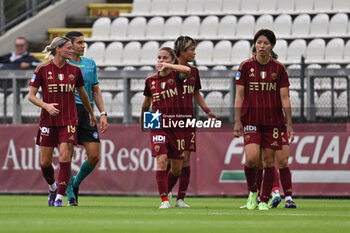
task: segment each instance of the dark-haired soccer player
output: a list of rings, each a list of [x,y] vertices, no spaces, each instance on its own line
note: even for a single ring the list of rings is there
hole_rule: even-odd
[[[93,126],[89,125],[89,114],[83,106],[81,100],[76,91],[75,96],[79,122],[77,129],[78,144],[83,145],[86,151],[87,159],[82,164],[74,180],[72,173],[67,190],[67,194],[68,206],[78,206],[78,193],[80,184],[93,170],[100,159],[100,140],[97,125]],[[72,57],[69,62],[77,66],[82,70],[85,86],[84,86],[89,98],[90,104],[93,105],[93,98],[95,101],[96,105],[99,110],[101,115],[100,119],[101,131],[103,134],[107,129],[107,113],[105,110],[97,76],[97,70],[95,62],[91,59],[83,57],[85,48],[85,42],[83,34],[78,31],[71,31],[66,34],[66,37],[70,38],[72,42],[73,52]]]
[[[236,82],[235,116],[234,135],[239,138],[243,132],[245,146],[246,158],[246,162],[244,167],[248,188],[250,191],[247,203],[247,209],[255,209],[257,205],[257,189],[256,178],[258,162],[261,147],[263,151],[264,170],[263,187],[260,196],[259,210],[268,210],[268,202],[273,185],[274,175],[275,156],[276,150],[282,150],[282,140],[281,133],[285,123],[282,108],[287,118],[287,126],[286,130],[288,137],[293,138],[294,134],[292,126],[291,110],[291,106],[289,98],[289,86],[288,75],[284,65],[271,57],[271,52],[276,42],[276,38],[273,32],[267,29],[262,29],[257,32],[254,37],[254,45],[256,49],[256,55],[249,59],[241,63],[236,76]]]
[[[183,96],[182,103],[183,109],[182,113],[191,117],[194,118],[193,103],[193,98],[206,113],[208,118],[216,118],[216,116],[208,107],[199,91],[201,88],[200,76],[197,68],[189,64],[189,62],[193,62],[196,54],[195,50],[196,46],[196,42],[193,38],[186,36],[179,36],[174,43],[174,48],[179,64],[184,65],[191,68],[191,73],[189,77],[182,82],[183,90]],[[196,137],[195,128],[188,128],[184,130],[185,132],[185,148],[183,165],[180,176],[176,175],[169,171],[168,176],[168,180],[169,186],[168,190],[170,200],[172,196],[171,191],[179,178],[179,188],[175,207],[190,207],[184,201],[185,196],[187,191],[190,179],[190,156],[192,151],[196,152]]]
[[[44,50],[49,56],[53,56],[53,59],[37,67],[30,83],[29,97],[28,98],[32,103],[42,108],[39,123],[39,128],[36,142],[40,147],[40,164],[43,175],[49,185],[49,195],[48,206],[63,207],[62,200],[69,181],[71,169],[71,159],[73,152],[73,146],[77,141],[77,133],[76,129],[78,120],[74,93],[76,89],[83,104],[90,116],[90,124],[96,125],[96,119],[83,86],[84,82],[80,68],[67,62],[66,59],[70,59],[72,55],[72,44],[69,38],[63,37],[56,37]],[[54,148],[58,145],[59,152],[59,161],[60,167],[58,177],[58,185],[55,181],[52,163],[52,156]],[[42,100],[35,96],[40,86],[42,89]]]
[[[183,96],[182,91],[182,87],[180,83],[180,75],[182,79],[186,77],[190,74],[190,68],[182,65],[174,65],[176,57],[174,51],[168,47],[163,47],[158,52],[158,64],[156,67],[158,73],[147,78],[145,82],[145,87],[144,92],[145,98],[142,106],[140,122],[143,124],[144,112],[149,110],[151,103],[152,105],[152,110],[163,117],[174,121],[183,119],[179,118],[177,115],[181,114],[181,100]],[[168,178],[167,171],[168,159],[170,160],[171,166],[171,171],[175,174],[180,175],[182,166],[183,154],[185,147],[185,143],[183,129],[179,128],[163,128],[159,129],[151,129],[151,135],[152,156],[156,157],[157,161],[156,182],[157,180],[158,191],[162,201],[160,208],[171,208],[168,197]],[[158,117],[156,114],[154,117]]]

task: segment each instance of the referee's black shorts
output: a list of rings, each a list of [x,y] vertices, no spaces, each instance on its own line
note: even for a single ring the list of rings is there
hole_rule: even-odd
[[[97,125],[93,126],[90,125],[90,119],[89,114],[86,110],[82,104],[76,104],[77,108],[77,112],[79,121],[77,133],[78,144],[82,145],[84,141],[85,142],[100,142],[99,135],[97,127]]]

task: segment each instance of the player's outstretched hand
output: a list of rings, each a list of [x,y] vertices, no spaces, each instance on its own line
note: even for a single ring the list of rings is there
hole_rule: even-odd
[[[155,68],[156,68],[157,71],[160,72],[164,70],[166,68],[167,64],[168,63],[158,63]]]
[[[49,103],[45,105],[45,110],[52,116],[54,116],[58,115],[60,111],[54,106],[60,105],[57,103]]]
[[[234,136],[238,138],[241,136],[242,136],[243,128],[243,126],[241,122],[236,122],[234,126]]]
[[[294,131],[292,125],[288,125],[287,123],[287,131],[288,137],[290,141],[291,144],[294,140]]]
[[[217,119],[216,113],[215,115],[213,112],[209,112],[208,114],[207,112],[207,117],[209,118],[213,118]]]
[[[106,115],[102,115],[100,118],[100,125],[101,133],[103,133],[107,131],[107,117]]]
[[[95,126],[97,124],[97,120],[95,115],[93,114],[94,115],[90,115],[90,124],[91,126]]]

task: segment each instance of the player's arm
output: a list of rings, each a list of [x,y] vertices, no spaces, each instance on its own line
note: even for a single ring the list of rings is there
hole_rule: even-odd
[[[162,71],[165,69],[170,69],[178,72],[182,74],[181,75],[182,79],[183,79],[189,76],[191,71],[191,68],[187,66],[177,64],[163,63],[158,63],[156,67],[157,71],[161,72]]]
[[[198,89],[197,91],[194,92],[194,98],[196,102],[207,115],[208,118],[217,118],[217,116],[212,112],[211,111],[205,102],[205,101],[203,97],[200,93]]]
[[[28,100],[34,104],[35,105],[44,109],[52,116],[56,116],[59,112],[60,111],[56,108],[54,107],[58,105],[58,103],[46,103],[44,102],[36,96],[37,92],[38,92],[38,88],[31,86],[29,90]]]
[[[81,87],[76,87],[76,89],[78,93],[79,98],[81,99],[82,103],[85,108],[89,113],[90,117],[90,123],[92,126],[96,125],[97,121],[97,120],[93,112],[93,110],[90,104],[89,98],[84,88],[84,86],[79,86]]]
[[[101,90],[100,91],[99,85],[95,85],[92,87],[92,91],[96,105],[99,110],[101,114],[100,118],[101,132],[104,133],[107,129],[107,115],[104,106]]]
[[[238,85],[237,83],[236,88],[236,93],[234,111],[235,111],[234,118],[235,116],[234,123],[234,136],[236,137],[240,137],[242,134],[243,130],[243,126],[241,122],[241,111],[243,103],[245,93],[243,85]]]
[[[141,113],[140,122],[142,131],[143,129],[143,116],[145,111],[148,111],[151,105],[151,97],[147,96],[145,96],[142,106]]]
[[[294,133],[292,125],[292,118],[291,109],[291,105],[289,97],[289,89],[288,87],[284,87],[280,89],[280,95],[281,99],[282,107],[284,111],[287,123],[287,132],[291,142],[294,140]]]

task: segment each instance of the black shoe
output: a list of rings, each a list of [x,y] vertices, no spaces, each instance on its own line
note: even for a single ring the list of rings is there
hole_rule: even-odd
[[[296,204],[291,200],[287,200],[285,203],[284,209],[285,208],[294,208],[292,209],[296,208]]]
[[[73,194],[74,192],[76,202],[78,203],[78,197],[79,187],[74,187],[76,186],[72,185],[73,189]]]
[[[76,200],[77,199],[72,198],[68,201],[67,206],[78,206],[78,204]]]

